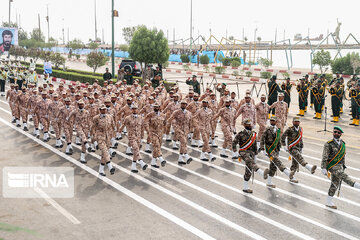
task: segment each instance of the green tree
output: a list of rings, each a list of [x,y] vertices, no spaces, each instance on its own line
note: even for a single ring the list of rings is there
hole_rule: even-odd
[[[84,43],[79,39],[73,39],[73,40],[68,42],[66,45],[67,48],[74,50],[76,50],[84,47]]]
[[[50,56],[50,60],[54,65],[57,70],[61,64],[62,65],[64,69],[65,67],[65,63],[66,61],[64,57],[59,53],[52,53]]]
[[[93,70],[94,76],[97,68],[105,65],[108,59],[107,58],[103,53],[99,52],[91,52],[91,53],[87,55],[87,59],[86,62],[87,66],[91,67]]]
[[[52,53],[53,52],[47,51],[41,51],[39,58],[43,60],[45,62],[46,62],[50,61],[52,56],[51,57]]]
[[[145,66],[150,63],[158,63],[162,64],[169,60],[169,51],[168,42],[164,35],[164,34],[161,30],[159,31],[155,28],[151,30],[146,28],[145,26],[140,26],[134,34],[129,47],[129,53],[132,59],[141,63],[141,66]]]
[[[99,47],[99,43],[95,42],[90,42],[88,45],[89,48],[93,50],[97,49]]]
[[[45,42],[45,37],[42,32],[39,28],[34,28],[30,34],[30,38],[35,40],[39,42]]]
[[[358,68],[354,69],[351,63],[351,61],[356,61],[356,59],[360,59],[358,53],[353,52],[350,54],[349,52],[346,56],[339,58],[338,58],[332,61],[331,66],[333,74],[334,73],[338,72],[344,74],[350,75],[356,73],[354,74],[359,74],[360,72],[360,68]]]
[[[125,44],[121,44],[119,47],[120,50],[125,52],[128,51],[129,47],[129,45]]]
[[[205,55],[200,56],[200,63],[203,64],[209,64],[209,58],[207,54],[203,54]]]
[[[139,26],[127,27],[123,28],[122,30],[122,34],[126,43],[129,45],[133,37],[133,36],[137,29],[139,29],[141,27],[146,27],[143,25],[137,25]]]
[[[320,69],[321,73],[322,73],[328,69],[328,67],[331,63],[331,56],[329,51],[324,51],[324,49],[321,49],[321,51],[316,52],[314,56],[313,61],[312,61],[314,65],[318,65]],[[323,71],[324,67],[326,69]]]
[[[18,27],[17,23],[13,22],[8,23],[10,22],[2,22],[1,26],[3,27],[7,27],[18,28]]]
[[[272,66],[273,63],[274,62],[266,58],[260,58],[259,61],[259,63],[263,66],[267,68],[270,66]]]
[[[357,53],[353,52],[352,54],[351,52],[350,59],[350,63],[353,69],[353,74],[357,74],[355,73],[359,72],[360,64],[360,60],[359,53]]]
[[[17,59],[17,58],[24,55],[24,48],[17,46],[12,46],[9,51],[9,54],[15,58],[16,61]]]
[[[26,40],[28,40],[28,33],[24,30],[21,28],[18,30],[18,38],[19,42]]]
[[[181,53],[180,58],[183,64],[184,63],[189,63],[190,61],[189,56],[186,54],[182,54]]]
[[[41,54],[42,51],[40,49],[36,48],[30,48],[28,51],[28,53],[29,57],[33,59],[35,63],[36,63],[39,58],[40,58]]]

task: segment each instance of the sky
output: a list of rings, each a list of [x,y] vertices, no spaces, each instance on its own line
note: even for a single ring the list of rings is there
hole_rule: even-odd
[[[292,39],[296,33],[300,33],[305,38],[308,34],[310,28],[310,37],[315,37],[321,34],[327,35],[327,31],[334,32],[337,25],[337,17],[342,24],[340,35],[342,41],[351,31],[360,41],[360,32],[358,16],[358,10],[360,6],[360,0],[344,0],[340,1],[328,0],[304,0],[300,1],[278,0],[261,0],[251,1],[229,0],[193,0],[193,34],[196,38],[199,34],[208,39],[211,32],[218,39],[227,36],[233,36],[238,39],[243,39],[243,33],[250,41],[254,40],[254,34],[257,27],[256,38],[260,36],[265,41],[275,40],[275,29],[277,29],[277,40],[283,40],[285,31],[285,39]],[[16,13],[17,13],[20,25],[24,30],[29,32],[38,25],[38,14],[40,14],[40,24],[46,38],[48,37],[46,18],[46,9],[48,4],[50,20],[50,36],[55,38],[62,42],[62,31],[63,25],[65,30],[65,43],[68,39],[68,28],[70,41],[75,38],[80,39],[86,43],[95,36],[94,17],[94,0],[14,0],[11,4],[11,21],[16,22]],[[188,39],[190,35],[190,0],[175,1],[171,0],[143,0],[125,1],[115,0],[115,9],[119,11],[119,17],[115,19],[115,42],[119,44],[125,43],[120,30],[124,27],[135,26],[141,24],[151,27],[156,27],[164,31],[165,36],[169,36],[169,40],[173,41],[173,32],[175,28],[175,39]],[[111,43],[111,0],[97,0],[97,15],[98,37],[102,38],[102,29],[104,32],[104,39],[106,43]],[[1,0],[2,6],[0,10],[0,20],[8,21],[9,13],[8,0]]]

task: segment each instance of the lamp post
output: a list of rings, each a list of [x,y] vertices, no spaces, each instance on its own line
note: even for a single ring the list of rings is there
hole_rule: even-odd
[[[190,52],[192,52],[192,0],[189,1],[191,1],[190,12]]]
[[[9,0],[9,26],[11,23],[11,2],[13,2],[13,0]]]
[[[114,0],[112,0],[112,57],[111,55],[112,63],[112,75],[114,78],[115,72],[115,66],[114,51]]]

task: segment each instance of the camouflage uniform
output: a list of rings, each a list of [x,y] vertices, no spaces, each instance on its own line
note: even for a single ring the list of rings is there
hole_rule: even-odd
[[[57,118],[62,124],[63,129],[65,134],[65,139],[68,144],[72,142],[73,128],[73,124],[74,126],[72,119],[67,118],[74,109],[74,106],[70,105],[64,105],[60,110]]]
[[[236,113],[234,122],[236,120],[241,113],[242,115],[242,122],[246,119],[250,119],[253,127],[255,126],[256,118],[256,109],[254,105],[250,103],[246,103],[241,106],[240,107],[238,111]]]
[[[72,119],[74,119],[75,129],[76,127],[77,136],[79,136],[82,142],[82,152],[84,153],[86,152],[86,148],[85,145],[87,142],[87,137],[89,133],[90,129],[89,128],[89,124],[90,116],[89,112],[85,109],[79,109],[79,108],[74,110],[69,114],[68,119],[68,120],[72,121]]]
[[[344,172],[345,166],[345,156],[338,164],[329,169],[329,171],[331,174],[331,184],[328,193],[329,196],[334,196],[335,193],[338,188],[341,181],[343,181],[349,185],[353,187],[356,183]],[[323,151],[322,158],[321,168],[323,169],[327,169],[327,166],[329,162],[338,152],[341,145],[344,141],[340,139],[339,144],[335,140],[331,140],[326,143],[325,143]]]
[[[58,101],[54,101],[49,105],[50,117],[50,122],[54,129],[56,137],[56,139],[60,139],[61,135],[61,127],[62,123],[58,118],[58,117],[60,110],[64,105],[62,102]]]
[[[209,146],[209,140],[211,125],[211,120],[213,116],[213,113],[211,109],[203,107],[196,111],[196,112],[194,116],[192,117],[197,119],[197,122],[200,132],[203,142],[202,152],[210,153],[212,151],[211,150]]]
[[[233,110],[231,107],[227,108],[228,107],[222,107],[218,112],[213,118],[214,119],[218,119],[216,118],[220,117],[221,124],[221,128],[224,135],[224,138],[223,149],[232,149],[232,123],[234,120],[234,115],[235,115]]]
[[[279,154],[281,145],[280,139],[276,147],[269,157],[270,159],[270,163],[269,170],[270,168],[269,175],[272,178],[275,174],[278,167],[281,172],[283,172],[285,168],[285,167],[282,163],[279,158]],[[262,136],[260,144],[260,148],[261,150],[265,150],[264,144],[265,145],[269,147],[274,143],[276,136],[277,127],[275,126],[270,126],[268,127],[267,127],[263,135]]]
[[[152,144],[153,150],[152,154],[153,158],[157,158],[161,156],[162,156],[161,147],[162,143],[162,139],[163,133],[165,129],[166,123],[166,118],[165,114],[159,112],[157,113],[153,111],[149,113],[145,117],[144,121],[148,126],[148,133]]]
[[[92,120],[92,125],[91,132],[92,136],[94,136],[98,143],[98,146],[101,152],[101,163],[104,164],[110,162],[110,158],[109,149],[111,145],[111,138],[112,134],[111,133],[112,129],[114,129],[114,123],[113,118],[112,116],[108,114],[103,114],[105,115],[97,114]]]
[[[27,122],[28,112],[28,107],[27,109],[28,103],[30,98],[29,93],[25,92],[21,92],[21,93],[17,95],[17,100],[20,112],[20,115],[22,119],[23,123],[25,123]]]
[[[263,134],[266,128],[266,123],[268,119],[269,105],[265,102],[260,102],[255,106],[256,114],[256,121],[259,126],[258,135],[258,140],[260,141]]]
[[[172,114],[168,120],[169,121],[175,120],[174,121],[174,127],[175,135],[180,142],[180,154],[186,154],[187,152],[187,136],[189,132],[192,115],[189,111],[180,109],[176,109]]]
[[[277,121],[276,126],[281,129],[281,133],[283,133],[285,125],[286,125],[288,113],[288,106],[286,102],[282,101],[277,101],[270,106],[270,109],[275,109],[275,116],[277,117]]]

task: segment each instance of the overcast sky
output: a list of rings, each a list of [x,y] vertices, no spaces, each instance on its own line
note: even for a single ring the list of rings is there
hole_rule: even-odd
[[[360,40],[360,29],[357,25],[360,21],[358,15],[360,4],[359,0],[344,0],[340,1],[326,0],[304,0],[300,1],[278,0],[263,0],[251,1],[229,0],[193,0],[193,30],[195,37],[199,34],[209,38],[209,28],[217,38],[225,37],[227,31],[229,36],[242,39],[244,27],[245,35],[249,40],[254,40],[254,28],[258,29],[256,35],[265,40],[274,40],[276,27],[278,40],[283,40],[285,30],[287,38],[293,38],[296,33],[301,33],[303,37],[307,35],[310,27],[310,37],[315,37],[322,33],[326,35],[328,30],[333,33],[337,25],[337,17],[342,24],[340,35],[343,39],[351,32]],[[50,36],[58,39],[62,38],[62,28],[64,22],[65,32],[65,40],[67,41],[67,31],[69,27],[70,39],[78,38],[86,42],[90,38],[94,39],[94,0],[13,0],[11,10],[11,21],[16,21],[16,11],[20,18],[20,25],[28,32],[38,25],[38,13],[40,14],[41,26],[47,39],[46,7],[48,3],[50,20]],[[173,40],[173,29],[175,29],[176,39],[187,39],[190,34],[190,0],[145,0],[125,1],[115,0],[115,9],[119,11],[119,18],[115,18],[115,40],[118,44],[124,42],[121,32],[122,27],[144,24],[149,27],[156,27],[163,30],[166,36],[168,31],[170,40]],[[102,38],[102,30],[104,28],[105,42],[109,43],[111,39],[111,0],[97,0],[98,36]],[[0,16],[2,21],[8,21],[8,0],[1,0]]]

